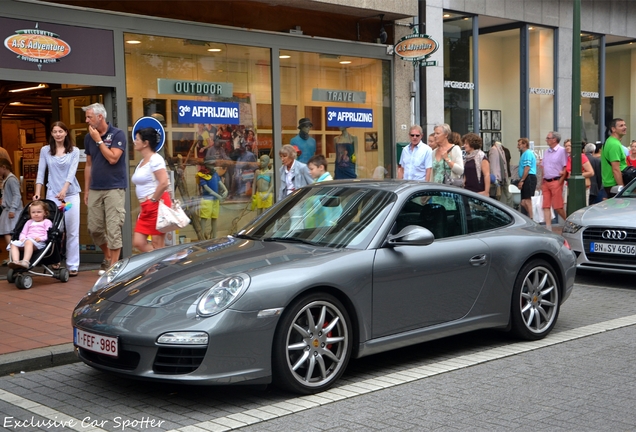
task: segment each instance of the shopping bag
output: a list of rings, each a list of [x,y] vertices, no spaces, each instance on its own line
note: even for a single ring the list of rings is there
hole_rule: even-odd
[[[542,206],[543,202],[543,196],[541,194],[533,196],[531,199],[532,201],[533,215],[533,220],[538,223],[544,223],[545,221],[544,214]],[[554,211],[551,207],[551,219],[554,219],[555,215]]]
[[[190,222],[190,220],[181,207],[178,201],[174,200],[171,207],[167,206],[163,201],[159,201],[156,228],[159,232],[166,233],[187,226]]]

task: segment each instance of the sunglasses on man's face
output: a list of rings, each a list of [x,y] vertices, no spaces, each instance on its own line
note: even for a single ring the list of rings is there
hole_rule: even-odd
[[[411,137],[420,137],[420,134],[410,134]]]

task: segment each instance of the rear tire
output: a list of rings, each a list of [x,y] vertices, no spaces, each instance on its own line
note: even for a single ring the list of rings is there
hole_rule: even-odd
[[[21,279],[23,280],[21,282],[23,290],[24,289],[30,289],[33,285],[33,280],[31,276],[27,274],[24,274]]]
[[[542,259],[536,259],[527,263],[518,274],[513,291],[511,310],[512,333],[523,339],[530,340],[542,339],[550,333],[556,323],[560,307],[560,294],[558,282],[555,271],[551,265]]]
[[[66,268],[61,268],[59,271],[59,275],[58,277],[61,282],[64,283],[68,282],[70,276],[69,274],[69,270]]]
[[[289,391],[302,394],[311,394],[323,391],[332,386],[344,372],[352,351],[352,336],[351,323],[347,312],[341,302],[331,295],[324,293],[314,293],[300,298],[287,307],[280,321],[274,337],[272,367],[275,384]]]
[[[10,268],[7,273],[7,279],[8,283],[14,283],[16,279],[15,276],[14,269],[12,269]]]

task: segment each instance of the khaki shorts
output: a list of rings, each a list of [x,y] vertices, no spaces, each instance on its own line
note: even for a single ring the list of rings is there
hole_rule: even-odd
[[[125,205],[125,189],[112,189],[108,190],[90,190],[88,201],[88,211],[87,220],[88,230],[96,246],[107,245],[107,249],[119,249],[123,247],[122,238],[122,227],[126,216]]]

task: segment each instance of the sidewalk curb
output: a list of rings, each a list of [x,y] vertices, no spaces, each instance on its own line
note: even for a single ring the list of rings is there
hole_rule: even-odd
[[[72,343],[54,346],[0,355],[0,377],[3,376],[38,370],[46,368],[74,363],[80,361],[74,352],[74,348]]]

